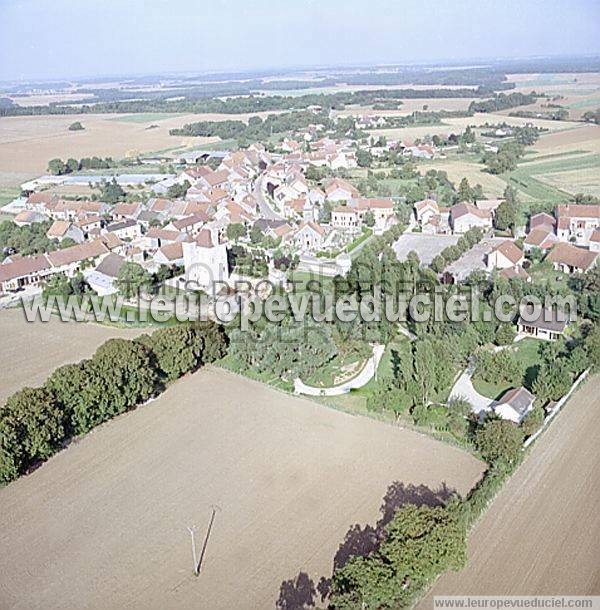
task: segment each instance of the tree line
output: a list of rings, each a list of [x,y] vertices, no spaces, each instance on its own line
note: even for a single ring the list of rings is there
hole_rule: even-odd
[[[208,363],[213,362],[225,355],[227,344],[226,335],[221,327],[211,322],[197,322],[178,325],[158,330],[150,335],[143,335],[133,340],[111,339],[100,346],[93,356],[76,364],[69,364],[56,369],[41,387],[26,387],[10,396],[0,412],[0,482],[8,483],[26,472],[36,464],[44,461],[63,447],[73,437],[86,433],[98,425],[145,402],[163,391],[168,383]]]
[[[470,112],[491,113],[519,106],[533,104],[539,96],[534,91],[529,94],[525,94],[518,92],[513,92],[509,94],[500,93],[489,99],[471,102],[468,108]]]

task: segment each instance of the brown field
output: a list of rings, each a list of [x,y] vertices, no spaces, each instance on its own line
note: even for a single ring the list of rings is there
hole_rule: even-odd
[[[40,385],[54,369],[64,364],[78,361],[92,355],[98,346],[111,337],[130,337],[140,334],[140,330],[121,329],[89,323],[64,323],[53,317],[49,323],[27,323],[22,312],[16,309],[0,311],[0,334],[3,346],[3,361],[0,388],[0,405],[15,391],[27,385],[32,386]]]
[[[580,124],[577,128],[555,133],[543,134],[532,148],[541,155],[557,153],[564,153],[574,151],[584,151],[600,153],[600,126],[591,124]]]
[[[197,608],[249,610],[274,608],[283,582],[305,571],[317,583],[320,576],[330,576],[333,558],[350,526],[377,520],[380,502],[391,482],[422,484],[436,490],[444,483],[464,494],[481,475],[483,464],[468,454],[424,436],[382,423],[328,409],[312,402],[284,394],[219,369],[208,368],[178,381],[153,403],[106,424],[0,492],[0,608]],[[199,552],[204,540],[213,504],[219,505],[198,579],[193,576],[188,526],[196,525]]]
[[[220,140],[218,138],[169,136],[169,129],[181,126],[185,123],[204,120],[246,120],[253,115],[194,114],[167,116],[163,115],[155,116],[151,114],[132,117],[136,119],[143,118],[140,122],[131,119],[131,115],[102,114],[77,116],[73,115],[6,117],[0,119],[0,186],[18,186],[25,181],[45,173],[49,159],[57,157],[65,159],[69,157],[79,158],[87,156],[111,156],[116,159],[138,154],[182,147],[201,148],[203,144]],[[68,132],[68,126],[75,121],[79,121],[86,127],[84,131]],[[148,129],[149,125],[157,125],[156,129]],[[257,113],[261,116],[269,113]]]
[[[424,609],[432,608],[433,595],[600,595],[600,553],[597,546],[600,535],[600,488],[597,484],[597,474],[600,467],[600,453],[596,442],[600,433],[600,380],[597,375],[577,393],[537,443],[524,463],[498,496],[472,533],[469,544],[469,566],[461,572],[444,574],[419,606]]]
[[[349,107],[335,113],[341,116],[359,115],[394,116],[404,116],[410,114],[415,111],[422,111],[424,105],[428,105],[428,111],[435,111],[446,110],[451,111],[467,109],[471,101],[477,98],[417,98],[413,99],[404,99],[401,107],[397,110],[375,110],[371,108]]]

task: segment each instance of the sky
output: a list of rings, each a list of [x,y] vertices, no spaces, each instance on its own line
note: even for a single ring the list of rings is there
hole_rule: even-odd
[[[0,81],[96,76],[240,70],[305,66],[410,63],[506,57],[600,54],[600,0],[321,0],[0,0]]]

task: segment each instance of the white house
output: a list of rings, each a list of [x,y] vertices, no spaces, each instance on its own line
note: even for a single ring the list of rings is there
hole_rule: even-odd
[[[452,228],[455,233],[465,233],[470,229],[476,227],[484,229],[492,229],[492,214],[488,211],[481,210],[471,204],[463,202],[453,206],[450,210],[450,216]]]
[[[515,243],[509,240],[506,240],[501,243],[492,250],[487,256],[487,267],[488,271],[492,271],[494,269],[500,269],[500,270],[522,266],[524,259],[524,253]]]
[[[524,387],[519,387],[507,391],[502,397],[494,406],[494,412],[502,418],[513,422],[518,425],[521,424],[526,415],[532,410],[536,397]]]
[[[569,204],[556,206],[557,226],[556,232],[559,240],[569,242],[569,241],[581,246],[589,246],[590,239],[595,230],[600,228],[600,205],[590,205]]]

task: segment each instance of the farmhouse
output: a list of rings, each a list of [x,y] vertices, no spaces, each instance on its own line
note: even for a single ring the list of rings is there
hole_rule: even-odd
[[[68,221],[55,220],[45,235],[50,239],[57,239],[60,243],[65,239],[69,238],[78,243],[84,242],[84,233],[82,229]]]
[[[348,206],[338,206],[331,212],[331,227],[345,231],[354,232],[359,230],[360,224],[359,215],[356,210]]]
[[[315,251],[321,249],[324,243],[326,236],[325,230],[318,224],[312,221],[307,222],[302,222],[297,230],[292,237],[292,241],[296,248],[302,251]]]
[[[565,243],[560,242],[556,244],[552,251],[547,255],[546,260],[551,263],[556,271],[561,271],[568,274],[585,272],[592,268],[596,263],[598,256],[598,252],[594,252]]]
[[[138,223],[132,219],[126,219],[121,221],[109,224],[104,231],[107,233],[111,233],[123,240],[132,240],[141,236],[141,229]]]
[[[12,262],[0,265],[0,292],[5,293],[18,290],[28,286],[36,286],[53,273],[51,264],[45,254],[32,257],[18,257]]]
[[[535,248],[538,248],[544,251],[551,249],[557,241],[557,237],[543,225],[542,227],[532,229],[523,242],[523,244],[525,251],[530,251]]]
[[[502,418],[513,422],[517,424],[521,424],[526,415],[532,410],[536,397],[524,387],[519,387],[507,391],[498,402],[494,406],[494,412]]]

